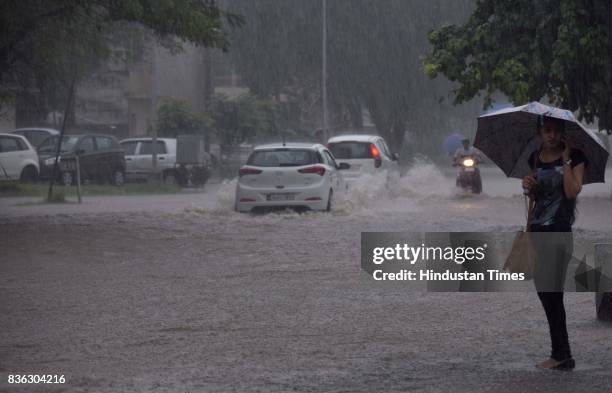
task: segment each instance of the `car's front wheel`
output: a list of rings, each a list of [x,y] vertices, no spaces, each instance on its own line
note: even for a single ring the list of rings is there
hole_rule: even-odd
[[[37,171],[35,167],[31,165],[27,165],[22,171],[20,176],[20,180],[23,182],[31,183],[35,181],[38,175]]]

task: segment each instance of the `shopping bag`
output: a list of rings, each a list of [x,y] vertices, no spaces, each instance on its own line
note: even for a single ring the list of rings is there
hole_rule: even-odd
[[[518,231],[512,245],[512,248],[505,262],[503,269],[511,273],[524,273],[526,281],[532,278],[534,271],[537,257],[532,240],[531,232],[525,231]]]
[[[518,231],[513,242],[511,250],[505,262],[503,269],[511,273],[523,273],[525,281],[533,278],[535,269],[537,256],[533,240],[532,232],[530,231],[534,204],[533,200],[527,197],[529,191],[525,190],[524,195],[526,223],[525,230]],[[531,169],[533,175],[536,172],[535,163],[535,155]]]

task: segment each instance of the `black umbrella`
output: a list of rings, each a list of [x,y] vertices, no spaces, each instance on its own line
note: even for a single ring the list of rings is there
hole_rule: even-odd
[[[527,161],[530,154],[539,148],[539,141],[537,137],[537,126],[539,117],[544,116],[562,119],[565,123],[566,137],[569,144],[574,148],[581,150],[587,158],[589,163],[585,170],[583,184],[604,182],[605,169],[609,153],[594,132],[583,127],[570,111],[544,105],[538,102],[532,102],[525,105],[501,110],[483,115],[478,118],[478,127],[475,139],[474,145],[493,161],[508,177],[521,178],[528,175],[532,172]]]

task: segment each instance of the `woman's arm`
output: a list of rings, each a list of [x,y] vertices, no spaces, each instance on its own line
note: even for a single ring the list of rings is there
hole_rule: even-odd
[[[564,164],[563,175],[563,185],[565,194],[568,199],[576,199],[582,188],[582,183],[584,171],[584,163],[580,163],[573,168],[569,165]]]
[[[572,168],[570,164],[565,164],[570,158],[570,149],[569,144],[565,142],[566,146],[563,153],[563,185],[565,194],[568,199],[576,199],[582,188],[582,184],[585,166],[584,163],[580,163]]]
[[[527,223],[526,227],[526,231],[530,231],[530,223],[532,220],[532,216],[535,203],[535,198],[534,189],[536,185],[536,181],[534,176],[530,175],[523,178],[523,186],[525,193],[526,197],[528,197],[528,202],[526,203],[527,215],[526,219]]]

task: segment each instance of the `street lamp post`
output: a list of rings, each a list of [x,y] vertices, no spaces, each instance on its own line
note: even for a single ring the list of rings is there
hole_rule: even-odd
[[[154,41],[152,48],[151,71],[151,89],[150,112],[150,124],[152,135],[152,153],[151,157],[152,161],[152,172],[149,180],[156,184],[159,182],[157,170],[157,128],[156,123],[157,101],[157,74],[156,76],[157,68],[157,51],[156,44]]]
[[[322,103],[323,125],[322,124],[323,131],[323,135],[326,142],[329,137],[328,117],[327,98],[327,25],[326,21],[327,17],[327,0],[322,0]]]

